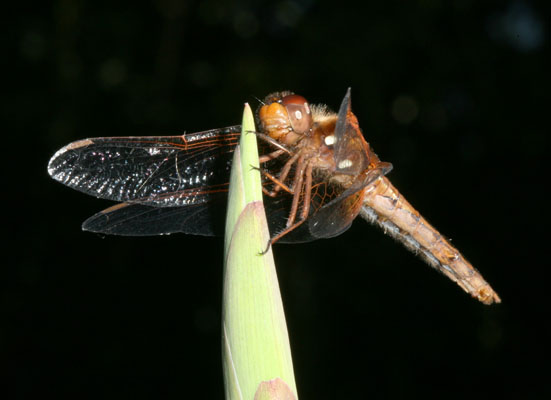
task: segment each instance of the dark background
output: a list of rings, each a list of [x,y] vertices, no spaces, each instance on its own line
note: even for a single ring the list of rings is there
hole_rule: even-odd
[[[211,0],[199,2],[160,1],[119,3],[71,0],[50,2],[19,2],[18,9],[4,10],[4,65],[11,67],[3,86],[3,182],[5,253],[0,290],[0,372],[14,398],[157,398],[222,398],[220,319],[223,239],[177,235],[147,238],[100,237],[80,230],[81,221],[111,203],[84,196],[49,179],[46,169],[48,158],[70,141],[93,136],[179,134],[240,123],[243,104],[276,90],[288,89],[337,109],[348,85],[353,88],[353,107],[367,138],[382,160],[394,163],[390,178],[412,204],[466,255],[502,297],[502,305],[483,306],[381,232],[360,220],[343,236],[310,244],[276,246],[275,255],[290,335],[299,394],[303,399],[324,398],[541,398],[549,394],[548,331],[548,210],[549,110],[549,18],[544,1],[396,1],[363,3],[304,0],[230,2]]]

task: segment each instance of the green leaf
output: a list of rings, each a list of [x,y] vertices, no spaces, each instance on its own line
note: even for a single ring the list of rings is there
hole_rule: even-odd
[[[243,125],[240,144],[235,151],[232,167],[228,208],[226,223],[224,282],[223,305],[223,365],[227,399],[253,399],[257,392],[266,397],[266,382],[274,381],[287,389],[297,399],[290,348],[282,302],[271,247],[265,254],[261,254],[266,247],[270,238],[262,200],[262,187],[258,165],[258,154],[253,116],[250,108],[246,103],[243,120]]]

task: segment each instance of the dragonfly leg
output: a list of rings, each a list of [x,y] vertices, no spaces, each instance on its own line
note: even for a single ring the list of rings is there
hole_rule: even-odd
[[[293,197],[292,204],[288,219],[286,224],[287,228],[292,225],[295,221],[300,199],[302,193],[302,189],[304,181],[305,166],[304,157],[302,154],[298,159],[297,164],[295,177],[293,185]]]
[[[307,162],[306,169],[303,168],[297,183],[300,187],[304,186],[303,190],[296,191],[293,199],[293,203],[287,223],[287,227],[270,239],[266,248],[262,254],[264,254],[269,250],[270,246],[292,231],[297,228],[305,222],[309,214],[310,209],[310,205],[312,185],[312,164]],[[296,215],[298,207],[298,203],[302,191],[304,194],[300,216],[297,222]]]
[[[303,221],[307,218],[309,214],[311,201],[312,183],[312,173],[313,167],[311,163],[308,163],[305,174],[306,178],[304,188],[304,196],[302,205],[301,220]]]
[[[291,151],[285,146],[276,140],[265,134],[261,132],[258,132],[250,131],[251,133],[255,133],[260,139],[274,147],[281,150],[287,154],[291,154]]]
[[[264,176],[274,183],[275,187],[275,188],[280,189],[280,188],[291,194],[293,194],[293,193],[292,189],[288,187],[285,183],[271,174],[267,171],[262,169],[260,169],[260,171],[263,175]],[[276,197],[278,193],[279,190],[274,190],[270,191],[263,186],[262,191],[263,189],[263,193],[271,197]]]
[[[261,172],[270,180],[274,183],[274,189],[270,191],[266,190],[263,187],[263,192],[267,195],[271,197],[276,197],[281,188],[291,194],[294,194],[293,189],[290,188],[284,183],[290,171],[292,166],[296,161],[299,157],[299,153],[295,153],[289,160],[288,159],[281,170],[279,177],[276,177],[261,169]]]
[[[259,163],[261,163],[262,164],[275,159],[282,155],[283,154],[287,154],[284,150],[280,149],[277,150],[272,152],[261,156],[259,158]]]

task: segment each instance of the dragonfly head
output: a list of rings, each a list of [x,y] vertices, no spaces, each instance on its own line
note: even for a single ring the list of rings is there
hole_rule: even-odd
[[[263,131],[272,138],[286,145],[293,145],[304,135],[309,133],[312,129],[313,122],[311,109],[308,103],[304,97],[288,92],[283,92],[270,95],[266,98],[266,102],[260,109],[258,114]]]

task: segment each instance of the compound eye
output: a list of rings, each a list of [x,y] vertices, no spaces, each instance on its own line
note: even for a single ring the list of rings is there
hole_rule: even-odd
[[[313,123],[311,111],[308,103],[305,98],[299,95],[293,95],[295,94],[286,96],[281,99],[281,104],[286,108],[291,126],[295,133],[302,134],[308,132],[311,128]]]

